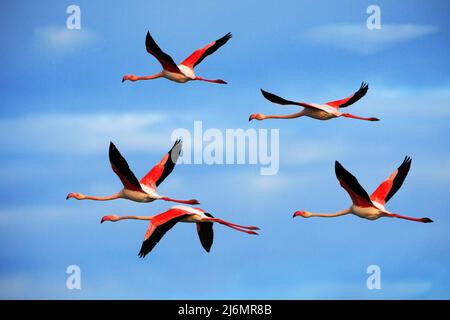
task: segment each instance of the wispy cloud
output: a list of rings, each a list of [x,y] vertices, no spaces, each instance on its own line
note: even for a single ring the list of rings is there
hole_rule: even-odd
[[[304,36],[307,40],[320,45],[336,47],[342,49],[359,54],[373,54],[392,46],[428,35],[432,34],[438,31],[438,27],[431,25],[399,24],[383,24],[381,29],[370,30],[363,24],[332,24],[313,27],[305,32]]]
[[[154,113],[146,113],[142,114],[132,113],[115,114],[110,113],[102,114],[52,114],[0,119],[0,133],[5,137],[10,137],[10,139],[3,139],[0,143],[1,149],[13,152],[21,152],[25,150],[36,152],[49,152],[61,154],[67,153],[72,154],[104,152],[106,143],[111,140],[121,144],[129,150],[147,150],[154,148],[161,151],[167,149],[167,142],[170,136],[169,129],[166,135],[161,124],[164,114]]]
[[[96,38],[95,33],[85,28],[77,30],[70,30],[64,27],[47,26],[38,28],[35,31],[35,36],[36,46],[43,52],[50,55],[59,55],[77,52],[88,45],[93,43]]]

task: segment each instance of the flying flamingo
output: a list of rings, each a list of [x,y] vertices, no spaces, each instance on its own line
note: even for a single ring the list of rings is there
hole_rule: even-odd
[[[128,80],[132,81],[145,80],[150,80],[162,77],[175,82],[181,83],[185,83],[193,80],[197,80],[221,84],[226,84],[226,82],[220,79],[214,80],[206,79],[195,75],[194,67],[196,67],[204,58],[213,53],[222,46],[232,37],[232,33],[227,33],[226,35],[219,39],[210,43],[204,47],[195,51],[178,66],[169,55],[162,51],[152,37],[149,32],[147,32],[146,41],[146,50],[158,60],[163,67],[163,71],[153,75],[147,76],[138,76],[131,74],[125,75],[122,80],[122,82]]]
[[[177,222],[196,223],[198,236],[204,249],[209,252],[213,242],[213,223],[216,222],[224,225],[236,230],[249,234],[258,235],[254,230],[259,230],[259,228],[254,226],[243,226],[228,222],[221,219],[215,218],[209,213],[200,208],[195,208],[184,206],[174,206],[167,211],[157,215],[151,216],[119,216],[113,215],[105,216],[101,219],[101,223],[108,221],[114,222],[127,219],[146,220],[150,221],[149,227],[145,235],[139,254],[141,258],[145,257],[155,246],[161,239]]]
[[[371,220],[375,220],[381,217],[390,217],[425,223],[434,222],[428,218],[417,218],[409,217],[389,212],[385,207],[386,202],[397,192],[402,185],[409,171],[411,163],[411,158],[405,157],[403,163],[383,182],[379,186],[370,197],[353,175],[349,172],[337,161],[335,163],[335,172],[340,184],[348,193],[352,200],[352,205],[347,209],[342,210],[332,214],[313,213],[306,211],[296,211],[292,217],[301,216],[305,218],[314,217],[336,217],[348,214],[353,214],[359,217]]]
[[[109,196],[104,197],[88,196],[78,193],[69,193],[65,199],[73,198],[80,200],[87,199],[101,201],[112,200],[122,198],[138,202],[151,202],[155,200],[161,200],[187,204],[199,204],[198,200],[178,200],[158,195],[157,188],[173,170],[178,159],[182,148],[182,144],[181,140],[177,140],[169,151],[156,166],[153,167],[150,172],[139,181],[130,169],[126,161],[112,142],[110,143],[109,152],[109,158],[112,169],[118,176],[122,183],[124,188],[119,192]]]
[[[249,120],[250,121],[254,119],[258,120],[273,119],[291,119],[305,116],[320,120],[328,120],[333,118],[342,117],[371,121],[379,121],[379,119],[374,117],[366,118],[353,115],[349,113],[341,113],[338,109],[346,107],[354,103],[363,97],[368,92],[368,85],[363,82],[359,90],[350,96],[343,99],[325,103],[326,104],[320,104],[300,102],[296,102],[284,99],[278,96],[260,89],[263,95],[269,101],[282,105],[296,105],[304,108],[300,111],[292,114],[284,115],[265,115],[261,113],[257,113],[250,115]]]

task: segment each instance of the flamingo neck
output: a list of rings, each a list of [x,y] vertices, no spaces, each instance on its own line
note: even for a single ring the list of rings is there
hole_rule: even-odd
[[[263,119],[291,119],[300,117],[304,115],[304,111],[303,110],[301,111],[296,113],[284,115],[265,115],[264,114]]]
[[[162,72],[152,75],[146,76],[138,76],[136,77],[136,81],[141,80],[150,80],[162,77],[163,76]]]
[[[346,209],[339,211],[335,213],[309,213],[309,216],[307,217],[320,217],[331,218],[345,215],[351,213],[351,210],[349,209]]]
[[[85,199],[90,200],[103,201],[107,201],[116,199],[121,198],[121,195],[118,193],[108,196],[101,197],[95,196],[86,196],[85,194],[81,200]]]
[[[138,220],[150,220],[154,217],[152,216],[121,216],[116,219],[118,220],[125,220],[129,219]]]

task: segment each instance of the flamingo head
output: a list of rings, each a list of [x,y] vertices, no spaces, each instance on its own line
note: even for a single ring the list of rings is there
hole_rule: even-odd
[[[79,193],[70,193],[66,196],[66,200],[70,198],[74,198],[78,200],[81,200],[85,198],[85,196],[83,194]]]
[[[293,214],[293,218],[298,217],[296,216],[300,216],[306,218],[307,218],[311,216],[310,212],[306,211],[297,211]]]
[[[102,223],[106,221],[108,221],[115,222],[119,220],[119,217],[116,215],[110,215],[108,216],[103,216],[100,222],[101,223]]]
[[[256,114],[251,114],[249,118],[249,121],[256,119],[257,120],[261,120],[265,119],[265,115],[260,113],[254,113]]]
[[[381,120],[375,117],[372,117],[367,120],[372,121],[378,121]]]
[[[135,75],[127,74],[129,75],[124,75],[122,79],[122,82],[127,81],[125,80],[136,81],[137,77]]]

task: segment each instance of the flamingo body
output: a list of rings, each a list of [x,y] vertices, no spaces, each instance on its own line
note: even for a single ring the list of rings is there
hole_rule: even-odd
[[[339,117],[344,117],[369,121],[378,121],[379,119],[373,117],[367,118],[357,116],[347,113],[341,113],[338,109],[346,107],[354,103],[363,97],[368,92],[368,85],[363,82],[359,90],[350,96],[346,98],[321,104],[314,103],[298,102],[287,100],[274,94],[261,89],[261,92],[264,97],[271,102],[282,105],[296,105],[304,108],[300,111],[292,114],[282,115],[265,115],[261,113],[257,113],[250,115],[249,120],[282,119],[292,119],[304,116],[319,120],[327,120]]]
[[[203,59],[213,53],[222,46],[232,37],[231,32],[221,38],[208,44],[204,47],[195,51],[178,66],[171,57],[166,53],[162,51],[148,31],[145,44],[147,52],[156,58],[164,69],[159,73],[148,76],[138,76],[131,74],[123,76],[122,81],[123,82],[127,80],[132,81],[147,80],[151,80],[162,77],[178,83],[184,83],[195,80],[221,84],[226,84],[226,82],[220,79],[213,80],[196,77],[194,69]]]
[[[301,216],[305,218],[316,217],[336,217],[348,214],[353,214],[361,218],[372,220],[376,220],[382,217],[387,217],[398,218],[418,222],[427,223],[434,222],[428,218],[417,218],[405,216],[390,212],[386,209],[385,204],[399,189],[403,183],[410,169],[411,162],[411,158],[405,157],[403,163],[389,176],[387,180],[383,181],[377,189],[369,196],[353,175],[349,172],[336,160],[335,167],[336,176],[340,184],[347,192],[352,200],[352,205],[348,208],[332,214],[313,213],[306,211],[296,211],[292,217]]]
[[[152,168],[150,172],[139,181],[129,167],[126,161],[112,142],[110,144],[109,153],[109,157],[112,169],[117,175],[123,184],[123,188],[117,193],[113,195],[105,197],[86,196],[79,193],[69,193],[65,199],[73,198],[80,200],[88,199],[89,200],[106,201],[121,198],[144,203],[152,202],[156,200],[160,200],[169,201],[187,204],[200,204],[196,199],[186,200],[178,200],[162,196],[158,193],[157,188],[173,170],[178,159],[182,148],[182,144],[181,140],[177,140],[167,154],[163,157],[159,163]]]

